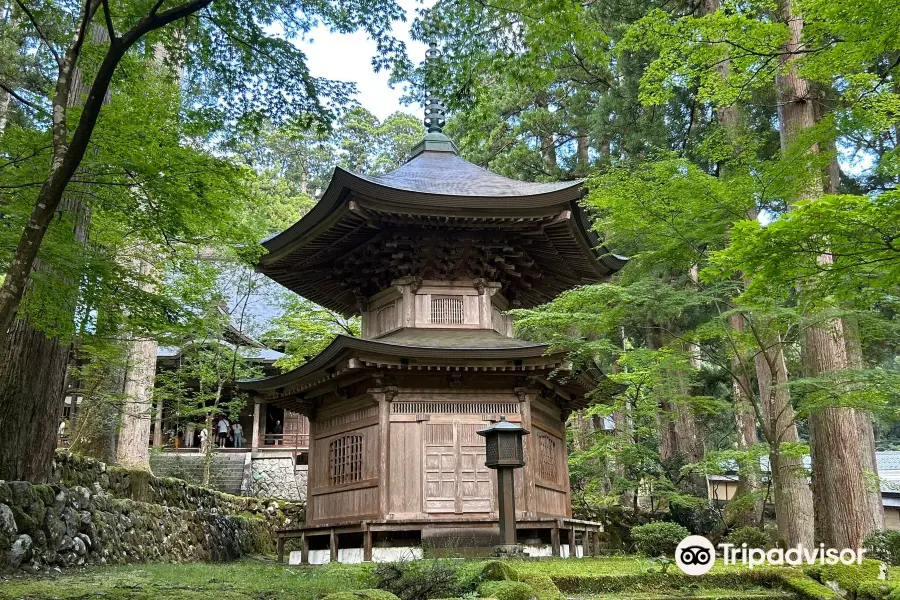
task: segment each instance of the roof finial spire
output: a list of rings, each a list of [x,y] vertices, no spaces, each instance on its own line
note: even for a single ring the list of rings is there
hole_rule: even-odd
[[[425,96],[424,100],[425,110],[424,124],[428,133],[436,132],[441,134],[445,121],[446,109],[444,105],[431,88],[426,84]],[[426,69],[429,70],[436,68],[436,64],[441,55],[436,42],[433,39],[429,44],[429,48],[426,52]]]

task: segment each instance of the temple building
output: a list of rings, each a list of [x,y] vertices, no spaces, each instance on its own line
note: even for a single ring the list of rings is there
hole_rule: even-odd
[[[465,537],[470,546],[483,534],[486,547],[497,530],[496,475],[485,467],[485,444],[476,432],[504,417],[531,432],[525,438],[526,466],[516,472],[515,488],[518,538],[552,555],[571,554],[596,552],[598,524],[572,520],[565,428],[569,412],[588,406],[587,394],[607,382],[598,369],[573,370],[564,352],[514,337],[508,309],[535,307],[576,286],[600,282],[622,267],[625,260],[601,248],[579,203],[583,182],[532,183],[507,179],[463,160],[443,132],[443,109],[433,101],[425,113],[429,131],[402,167],[382,176],[361,175],[337,168],[323,197],[311,211],[288,229],[262,243],[267,251],[257,269],[299,295],[342,314],[362,316],[362,338],[339,336],[315,358],[288,373],[239,384],[253,396],[258,414],[269,404],[309,418],[307,522],[293,534],[302,538],[303,561],[387,559],[395,546],[448,545],[447,539]]]

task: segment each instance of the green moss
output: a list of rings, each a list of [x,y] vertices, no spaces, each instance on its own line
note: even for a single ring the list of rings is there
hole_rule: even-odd
[[[804,567],[803,572],[810,577],[821,583],[834,582],[842,589],[847,591],[852,595],[856,593],[860,585],[865,581],[878,580],[882,566],[882,562],[865,558],[860,565],[811,565]]]
[[[897,593],[893,596],[900,599],[900,586],[896,582],[874,581],[868,581],[863,583],[857,588],[856,595],[857,600],[887,600],[892,599],[892,593]]]
[[[798,572],[785,569],[780,576],[782,587],[790,591],[800,600],[842,600],[843,596],[835,592],[817,581]]]
[[[483,581],[520,581],[519,573],[505,562],[496,560],[485,563],[480,572],[480,579]]]
[[[362,589],[364,590],[345,591],[328,594],[321,600],[400,600],[397,596],[388,591],[376,589]]]
[[[530,600],[537,597],[534,591],[530,586],[522,582],[510,581],[487,581],[478,586],[478,594],[483,598],[495,598],[498,600]]]
[[[556,586],[548,575],[540,574],[529,574],[521,577],[521,581],[529,586],[534,592],[538,600],[565,600],[565,597]]]

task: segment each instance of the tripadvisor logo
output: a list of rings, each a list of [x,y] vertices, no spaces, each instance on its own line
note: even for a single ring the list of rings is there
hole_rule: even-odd
[[[723,564],[728,565],[744,564],[750,569],[762,565],[785,565],[794,566],[811,565],[860,564],[865,553],[865,549],[826,549],[823,543],[811,549],[799,546],[786,549],[780,548],[771,549],[751,548],[746,544],[739,546],[727,543],[718,544]],[[707,573],[716,562],[716,549],[708,539],[702,536],[691,535],[685,538],[678,545],[675,552],[675,562],[686,575],[698,576]]]
[[[678,545],[676,549],[675,556],[676,563],[681,570],[688,575],[697,576],[705,574],[711,569],[715,562],[715,549],[712,543],[706,538],[702,536],[692,535],[682,540]]]

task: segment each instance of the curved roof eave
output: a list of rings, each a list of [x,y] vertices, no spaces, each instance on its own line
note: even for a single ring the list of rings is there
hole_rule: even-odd
[[[506,213],[514,217],[516,209],[532,209],[551,208],[580,198],[582,181],[576,180],[565,186],[542,193],[529,195],[496,197],[492,196],[462,196],[396,188],[384,185],[375,178],[360,175],[336,166],[328,187],[319,202],[305,215],[284,231],[261,241],[269,253],[261,258],[261,263],[270,263],[286,253],[287,247],[315,228],[347,201],[348,193],[352,192],[402,205],[414,212],[423,208],[432,209],[424,212],[430,214],[436,209],[448,209],[453,211],[470,210],[479,212],[486,216],[493,212],[500,216]]]
[[[349,337],[344,335],[338,335],[332,343],[310,361],[286,373],[267,378],[237,381],[238,388],[244,390],[272,390],[287,386],[331,365],[346,353],[354,351],[370,352],[400,358],[431,358],[444,360],[463,359],[483,359],[510,360],[546,356],[563,355],[563,350],[547,354],[548,345],[544,344],[534,344],[529,346],[496,348],[462,347],[453,348],[439,347],[415,346]]]

